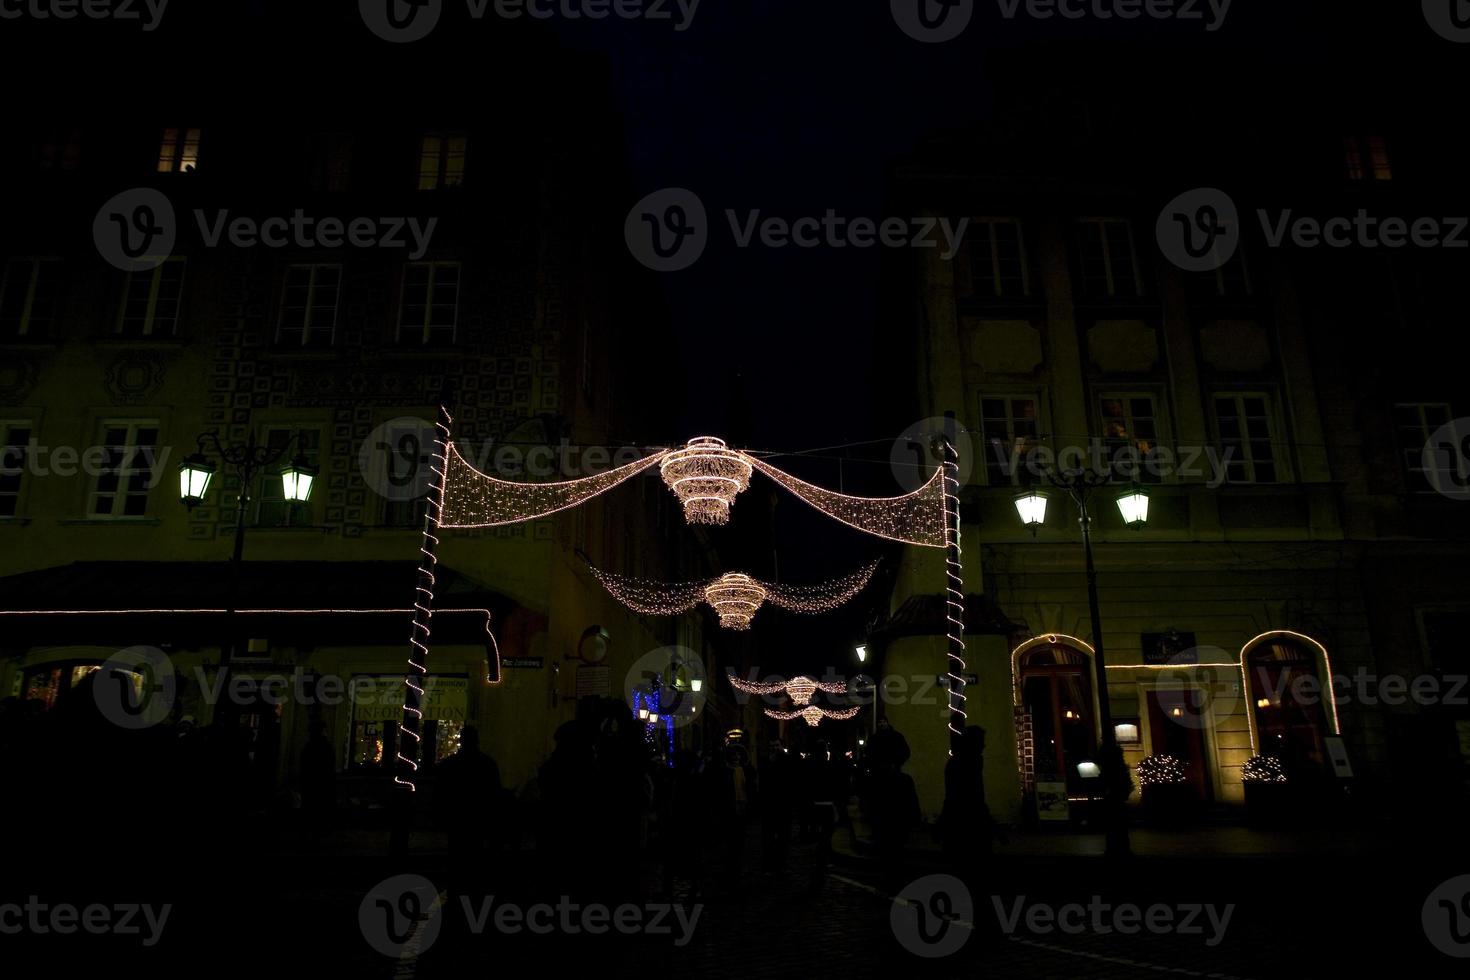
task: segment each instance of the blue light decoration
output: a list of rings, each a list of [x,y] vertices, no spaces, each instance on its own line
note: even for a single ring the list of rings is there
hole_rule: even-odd
[[[633,690],[633,712],[636,719],[640,710],[646,708],[650,715],[659,715],[659,722],[645,721],[645,740],[652,749],[657,747],[656,729],[661,725],[666,727],[668,744],[666,756],[666,766],[671,768],[674,764],[675,738],[673,720],[661,711],[661,683],[656,675],[650,691]]]

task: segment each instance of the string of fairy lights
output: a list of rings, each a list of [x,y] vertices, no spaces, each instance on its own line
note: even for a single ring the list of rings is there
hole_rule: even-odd
[[[464,458],[451,438],[452,417],[442,404],[435,432],[430,468],[432,473],[418,571],[398,755],[401,766],[395,782],[414,792],[433,605],[439,529],[487,528],[537,520],[585,503],[657,465],[664,484],[676,495],[689,525],[728,524],[734,503],[757,470],[825,515],[865,533],[904,544],[946,549],[946,597],[950,691],[950,731],[963,729],[963,643],[964,599],[958,528],[958,468],[954,446],[945,439],[945,462],[920,488],[902,496],[879,498],[848,495],[811,484],[715,437],[698,437],[675,449],[660,449],[630,463],[593,476],[555,482],[507,481],[486,474]],[[630,609],[657,615],[676,615],[704,601],[715,610],[723,627],[746,630],[764,603],[807,615],[831,610],[852,599],[870,580],[875,564],[848,576],[818,585],[796,587],[762,582],[744,573],[732,572],[701,583],[646,583],[592,570],[604,587]],[[800,716],[811,726],[826,718],[851,718],[858,709],[827,709],[808,704],[795,713],[766,713],[784,720]],[[803,683],[795,689],[809,700],[816,687],[808,691]]]
[[[874,561],[855,572],[829,582],[812,585],[793,585],[766,583],[744,573],[731,572],[705,581],[688,583],[658,583],[624,577],[589,566],[590,571],[610,594],[626,607],[644,615],[669,616],[683,614],[704,601],[715,610],[722,627],[735,630],[748,630],[755,615],[765,603],[796,613],[812,615],[831,611],[851,600],[869,583],[879,563]]]
[[[817,690],[832,694],[845,694],[848,689],[846,681],[820,681],[804,676],[799,676],[786,680],[764,681],[748,681],[727,673],[728,682],[736,689],[748,694],[767,695],[783,693],[787,694],[795,704],[804,706],[810,703],[811,699]]]
[[[769,717],[779,720],[790,720],[799,717],[809,726],[816,727],[823,719],[846,720],[855,717],[860,710],[860,705],[841,709],[830,709],[817,706],[808,706],[798,710],[787,712],[765,709],[764,713]]]

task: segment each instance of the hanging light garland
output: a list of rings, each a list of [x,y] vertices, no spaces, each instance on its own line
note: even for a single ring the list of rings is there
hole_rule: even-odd
[[[769,717],[779,720],[791,720],[800,716],[810,726],[815,727],[824,719],[844,720],[854,718],[860,710],[860,705],[842,709],[828,709],[816,706],[808,706],[796,711],[787,712],[765,709],[764,713]]]
[[[763,582],[743,573],[726,573],[714,579],[692,583],[656,583],[626,578],[589,566],[590,571],[614,598],[633,611],[647,615],[668,616],[684,613],[703,600],[715,610],[723,627],[738,630],[748,629],[754,616],[765,602],[798,614],[815,615],[838,608],[859,593],[871,579],[878,565],[875,560],[852,574],[822,584],[793,586]]]
[[[680,500],[688,523],[722,525],[728,522],[732,505],[737,495],[748,488],[753,467],[750,458],[741,452],[729,449],[723,440],[712,437],[699,437],[689,441],[684,448],[670,452],[660,461],[660,471],[664,481]]]
[[[507,525],[544,517],[581,504],[608,491],[660,462],[668,453],[662,450],[623,466],[593,476],[566,481],[539,483],[500,480],[481,471],[463,458],[454,442],[447,445],[442,510],[438,526],[449,528],[474,528]]]
[[[946,471],[941,467],[923,486],[909,494],[888,498],[858,497],[827,490],[794,477],[746,452],[730,449],[722,439],[699,436],[677,450],[660,450],[643,458],[601,474],[568,481],[539,483],[502,480],[488,475],[464,459],[454,442],[447,443],[441,527],[466,528],[498,526],[541,518],[580,505],[657,464],[664,481],[680,500],[688,523],[720,525],[728,523],[735,498],[748,487],[753,471],[758,470],[821,512],[866,533],[903,543],[942,548],[947,540],[944,503]]]
[[[745,693],[767,695],[785,692],[796,705],[807,705],[817,690],[832,694],[845,694],[848,689],[846,681],[818,681],[806,676],[800,676],[787,680],[780,680],[769,682],[756,682],[739,679],[732,674],[727,674],[727,678],[733,687]]]

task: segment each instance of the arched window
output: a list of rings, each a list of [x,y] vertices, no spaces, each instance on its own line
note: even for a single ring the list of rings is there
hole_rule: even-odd
[[[1022,774],[1026,782],[1066,782],[1070,793],[1085,791],[1077,764],[1097,760],[1098,726],[1094,693],[1096,686],[1091,648],[1079,639],[1052,634],[1024,642],[1014,653],[1016,704],[1029,724],[1032,751],[1030,758],[1021,761],[1031,771]]]
[[[1258,752],[1280,758],[1290,771],[1294,768],[1308,777],[1324,771],[1328,763],[1324,738],[1338,732],[1330,666],[1324,646],[1307,636],[1287,631],[1273,631],[1254,638],[1241,652]]]

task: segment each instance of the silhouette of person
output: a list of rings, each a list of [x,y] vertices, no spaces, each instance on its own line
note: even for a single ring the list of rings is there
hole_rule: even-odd
[[[970,872],[991,853],[994,827],[985,797],[983,766],[985,732],[983,728],[972,725],[966,727],[962,734],[951,737],[952,754],[946,765],[944,775],[945,795],[939,826],[943,850],[947,857],[958,866]]]
[[[869,759],[876,768],[886,764],[900,769],[910,759],[911,751],[904,736],[892,727],[888,719],[885,717],[878,720],[876,728],[867,745]]]
[[[309,727],[308,739],[301,753],[300,783],[303,818],[309,839],[314,841],[330,827],[336,803],[336,771],[334,750],[322,722],[316,720]]]
[[[798,783],[795,760],[784,745],[778,740],[771,744],[770,750],[758,773],[762,836],[762,848],[763,864],[767,871],[784,871],[791,836],[792,822]]]
[[[450,857],[474,862],[482,858],[489,842],[497,840],[497,811],[500,800],[501,780],[498,766],[493,759],[480,750],[478,729],[466,725],[461,731],[459,751],[436,766],[435,802],[449,839]]]

